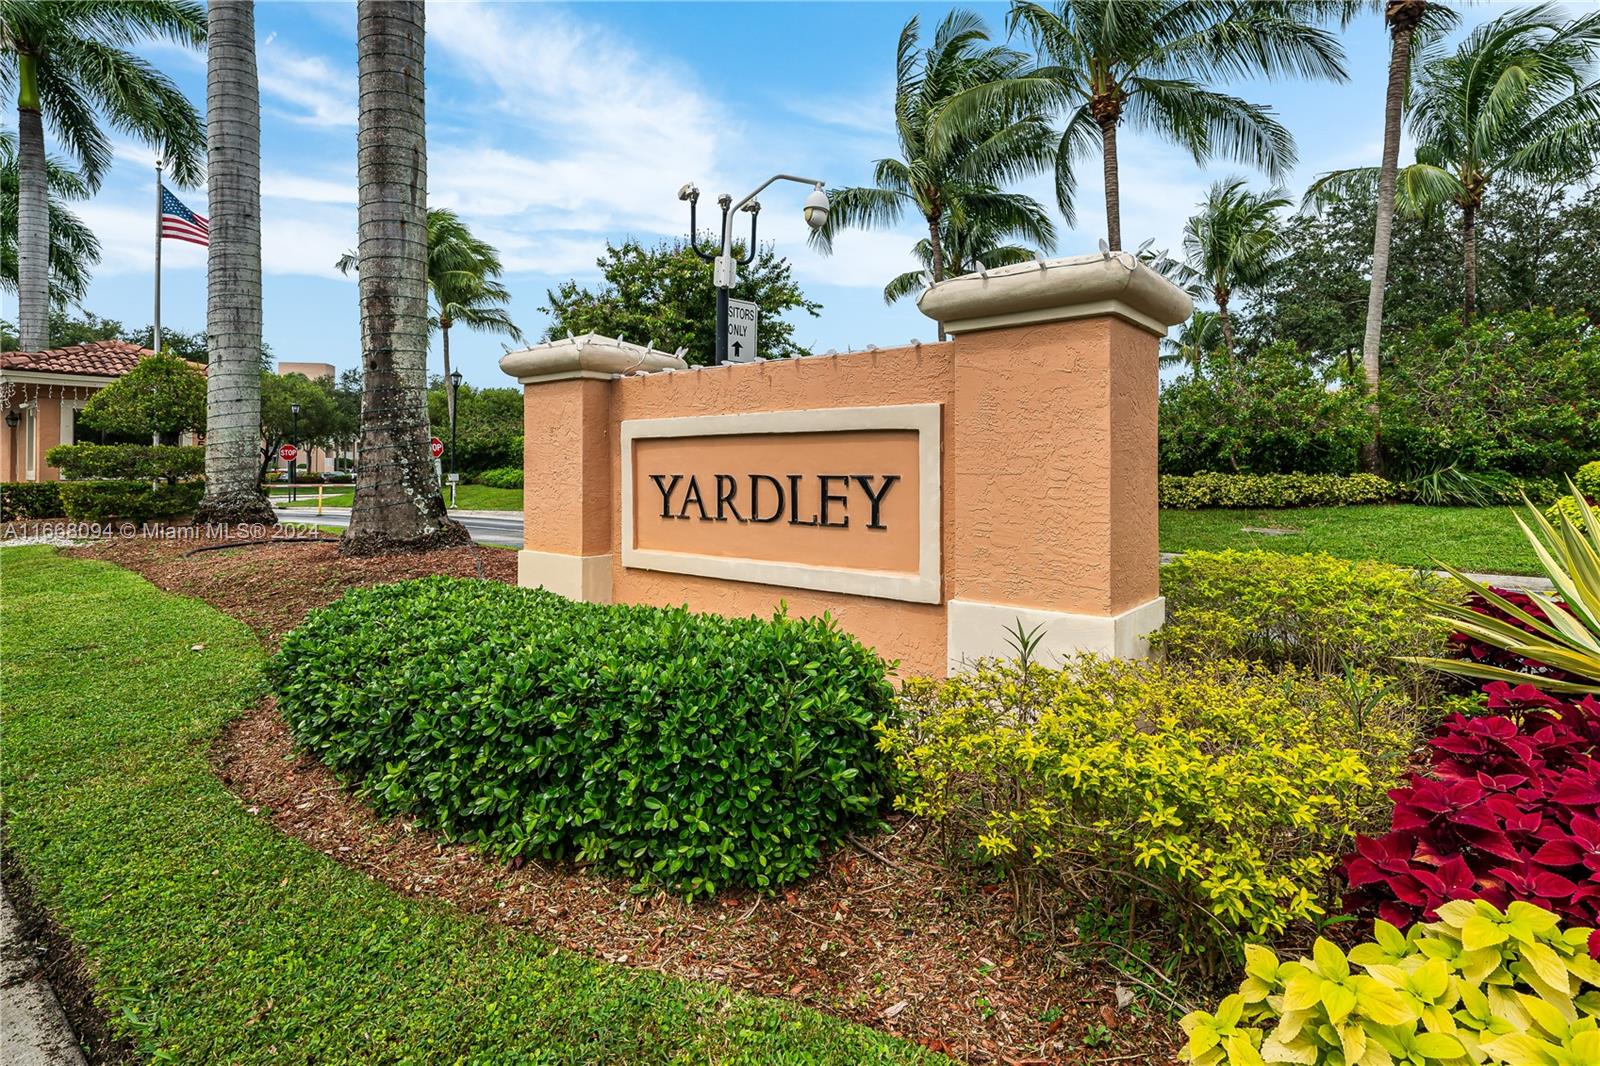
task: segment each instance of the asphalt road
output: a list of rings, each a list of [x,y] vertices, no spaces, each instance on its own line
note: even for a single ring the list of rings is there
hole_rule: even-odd
[[[523,514],[519,511],[454,511],[452,516],[463,524],[478,543],[521,548],[523,543]],[[325,507],[320,516],[315,513],[315,508],[280,508],[276,509],[281,521],[337,527],[347,527],[350,517],[350,508]]]

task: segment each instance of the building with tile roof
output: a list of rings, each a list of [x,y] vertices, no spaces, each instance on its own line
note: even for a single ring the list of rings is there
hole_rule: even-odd
[[[140,346],[120,339],[88,342],[36,352],[0,352],[0,406],[4,411],[4,423],[0,430],[0,481],[60,480],[60,471],[44,461],[47,451],[58,444],[78,442],[77,416],[92,395],[132,369],[144,357],[153,353]]]

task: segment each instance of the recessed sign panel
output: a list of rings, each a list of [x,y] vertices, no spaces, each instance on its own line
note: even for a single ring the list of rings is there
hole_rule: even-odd
[[[622,422],[624,563],[632,567],[926,602],[939,599],[939,405],[901,406],[762,413]]]

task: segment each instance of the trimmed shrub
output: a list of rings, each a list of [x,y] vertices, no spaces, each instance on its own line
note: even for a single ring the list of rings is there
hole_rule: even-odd
[[[1165,473],[1186,475],[1204,471],[1279,473],[1348,474],[1357,470],[1361,445],[1372,438],[1372,423],[1360,388],[1343,387],[1318,371],[1287,342],[1269,345],[1246,360],[1209,359],[1200,375],[1184,375],[1161,390],[1159,417],[1159,467]]]
[[[156,518],[167,518],[193,513],[203,494],[204,484],[198,480],[154,487],[146,481],[67,481],[58,483],[65,516],[76,521],[101,521],[116,519],[138,522]]]
[[[895,712],[883,660],[824,618],[726,618],[679,609],[575,603],[551,593],[488,581],[436,577],[351,591],[288,634],[267,672],[297,742],[363,791],[381,812],[410,812],[451,839],[477,843],[499,856],[573,859],[693,897],[733,884],[769,888],[805,877],[847,832],[875,824],[884,795],[887,758],[877,750],[875,727]]]
[[[1554,526],[1559,527],[1563,519],[1570,521],[1575,529],[1582,533],[1587,528],[1577,498],[1570,496],[1562,496],[1544,512],[1546,517]],[[1600,502],[1590,502],[1591,511],[1600,506]]]
[[[59,489],[60,482],[44,481],[40,482],[17,482],[0,484],[0,520],[55,518],[65,516]]]
[[[501,467],[485,470],[472,476],[471,480],[479,484],[491,487],[505,489],[520,489],[524,487],[524,472],[522,467]]]
[[[1214,1014],[1196,1010],[1180,1021],[1189,1038],[1179,1059],[1202,1066],[1262,1066],[1268,1064],[1405,1064],[1409,1066],[1455,1066],[1472,1063],[1535,1066],[1600,1063],[1600,965],[1592,955],[1597,934],[1589,927],[1562,927],[1555,913],[1518,902],[1503,910],[1484,902],[1456,901],[1441,908],[1438,921],[1403,934],[1387,922],[1375,922],[1374,940],[1355,945],[1348,956],[1330,941],[1318,937],[1310,957],[1283,963],[1265,946],[1245,948],[1245,976],[1238,993],[1223,1000]]]
[[[1600,499],[1600,459],[1585,464],[1579,469],[1574,477],[1574,483],[1578,492],[1588,499],[1595,500]]]
[[[1292,921],[1314,919],[1337,901],[1336,859],[1361,829],[1383,822],[1386,788],[1398,782],[1414,740],[1411,702],[1398,693],[1384,693],[1356,708],[1341,683],[1287,670],[1278,674],[1240,662],[1209,662],[1189,666],[1082,658],[1057,671],[994,659],[945,682],[913,681],[905,686],[906,724],[883,733],[906,783],[897,804],[938,824],[950,844],[1004,867],[1023,904],[1048,907],[1061,891],[1137,910],[1141,924],[1166,929],[1185,952],[1209,955],[1240,937],[1282,934]]]
[[[1382,442],[1388,467],[1401,470],[1427,470],[1453,465],[1472,471],[1501,471],[1516,475],[1560,478],[1600,452],[1600,333],[1583,314],[1559,316],[1547,309],[1480,315],[1465,327],[1455,313],[1386,345],[1382,393]]]
[[[85,480],[162,480],[173,482],[202,476],[204,472],[205,450],[203,446],[153,445],[120,444],[106,445],[86,443],[56,446],[47,452],[46,461],[60,469],[67,478]]]
[[[1229,551],[1186,553],[1161,568],[1161,587],[1167,602],[1167,624],[1151,637],[1152,644],[1177,660],[1245,659],[1273,666],[1298,665],[1318,674],[1341,674],[1348,668],[1398,678],[1416,699],[1437,691],[1437,681],[1427,666],[1403,661],[1396,657],[1440,655],[1448,645],[1436,622],[1427,617],[1429,598],[1446,586],[1439,579],[1374,562],[1349,561],[1322,554],[1291,555],[1262,551]]]
[[[1412,775],[1407,786],[1390,793],[1395,802],[1391,831],[1375,839],[1361,838],[1345,867],[1352,891],[1346,903],[1353,908],[1376,907],[1383,918],[1401,928],[1418,919],[1432,920],[1446,901],[1480,897],[1503,908],[1515,899],[1537,905],[1585,926],[1600,923],[1600,756],[1600,701],[1592,696],[1565,702],[1526,684],[1515,687],[1496,681],[1486,686],[1489,710],[1501,713],[1485,717],[1453,716],[1431,742],[1432,776]]]
[[[1276,508],[1384,503],[1406,498],[1404,486],[1370,474],[1337,475],[1325,474],[1237,474],[1202,472],[1191,475],[1162,475],[1159,479],[1160,506],[1177,509],[1222,508]]]

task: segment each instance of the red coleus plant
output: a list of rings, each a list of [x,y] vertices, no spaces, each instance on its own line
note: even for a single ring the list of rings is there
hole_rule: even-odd
[[[1497,681],[1485,686],[1491,717],[1452,716],[1430,743],[1432,776],[1413,775],[1406,786],[1389,792],[1396,805],[1389,833],[1377,838],[1358,838],[1356,851],[1344,865],[1351,889],[1345,903],[1352,907],[1376,907],[1382,917],[1401,928],[1416,920],[1434,920],[1437,906],[1454,898],[1483,898],[1502,908],[1515,899],[1537,904],[1580,926],[1600,926],[1600,700],[1590,695],[1578,701],[1556,699],[1527,684],[1516,686]]]
[[[1466,633],[1454,632],[1450,638],[1457,657],[1479,663],[1530,674],[1534,677],[1561,680],[1571,680],[1571,676],[1535,660],[1516,655],[1497,647],[1485,643]],[[1472,593],[1467,597],[1466,606],[1479,613],[1502,621],[1531,634],[1536,632],[1524,622],[1512,616],[1477,593]],[[1547,614],[1526,592],[1490,586],[1492,591],[1524,612],[1542,622],[1549,620]]]

